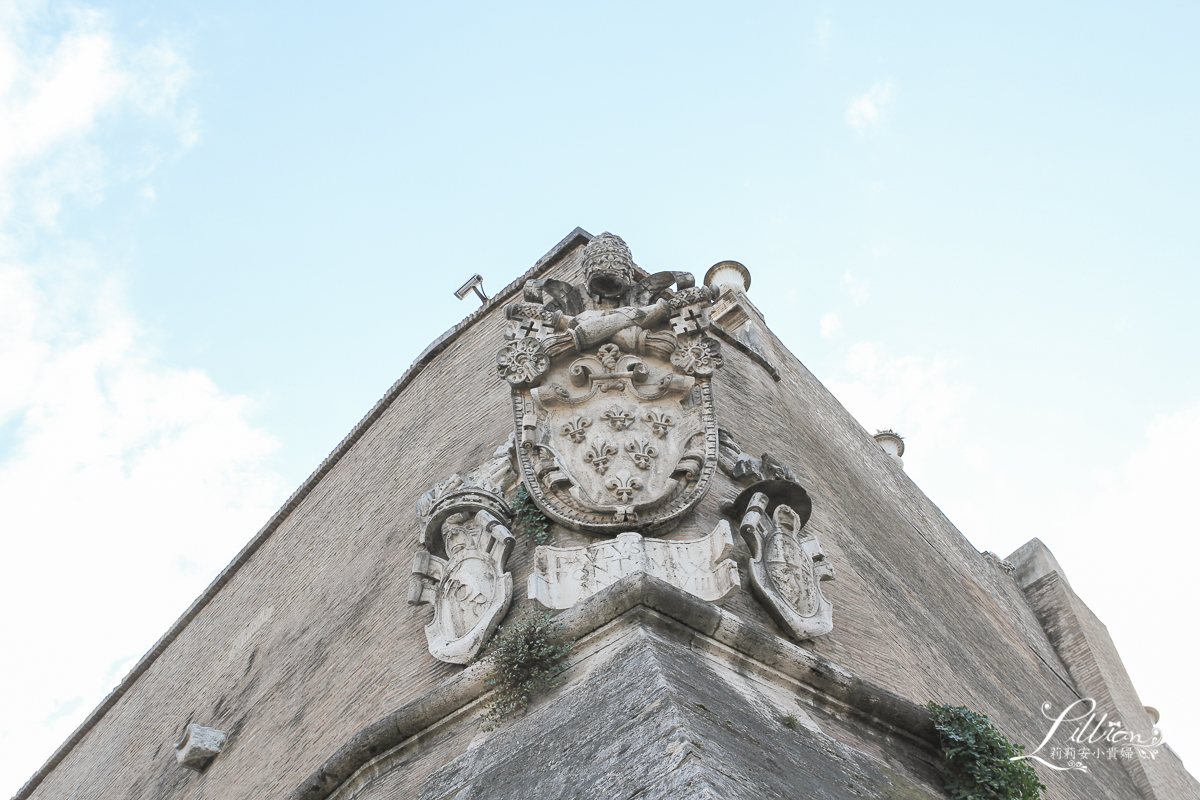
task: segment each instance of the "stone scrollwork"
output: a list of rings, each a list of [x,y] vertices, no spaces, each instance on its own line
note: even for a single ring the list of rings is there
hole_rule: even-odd
[[[524,285],[522,301],[508,306],[509,330],[497,360],[499,373],[511,386],[517,442],[516,463],[532,500],[550,520],[569,528],[599,535],[662,529],[696,506],[707,490],[717,466],[718,440],[711,383],[712,373],[722,365],[719,341],[708,333],[715,288],[695,286],[694,277],[684,272],[661,272],[640,279],[627,245],[617,236],[604,234],[592,240],[583,250],[584,282],[576,285],[553,279],[530,280]]]
[[[797,640],[811,639],[832,632],[832,605],[822,592],[820,583],[835,579],[834,570],[816,538],[803,530],[810,507],[806,493],[797,485],[785,488],[782,481],[767,481],[747,489],[737,503],[742,507],[740,531],[751,552],[750,570],[751,586],[755,594],[778,624]],[[795,502],[796,508],[780,500]]]
[[[408,601],[410,605],[432,604],[434,619],[424,627],[430,652],[437,660],[464,665],[484,647],[511,604],[513,579],[506,566],[515,540],[511,530],[512,513],[504,500],[504,493],[517,479],[510,466],[510,444],[498,449],[489,462],[461,476],[455,475],[438,483],[418,500],[417,513],[422,526],[421,549],[414,555]]]

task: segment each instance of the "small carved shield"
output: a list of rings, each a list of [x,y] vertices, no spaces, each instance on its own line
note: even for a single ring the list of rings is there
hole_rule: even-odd
[[[490,613],[500,615],[506,610],[511,592],[511,575],[499,571],[494,560],[481,550],[472,547],[453,556],[449,561],[435,605],[435,619],[431,626],[436,632],[432,639],[442,638],[448,642],[462,640]]]
[[[467,663],[487,642],[509,607],[512,591],[512,575],[506,571],[506,562],[514,541],[511,533],[503,523],[486,510],[454,514],[440,527],[448,558],[443,559],[423,549],[415,554],[409,603],[415,605],[432,602],[434,618],[425,628],[431,654],[440,660],[452,663]]]
[[[779,502],[769,514],[771,504],[767,494],[752,488],[742,516],[741,531],[751,551],[750,571],[752,589],[774,619],[797,640],[809,639],[829,633],[833,629],[832,604],[823,595],[820,583],[834,578],[834,570],[815,536],[803,531],[808,509],[802,515],[788,505]],[[807,499],[800,490],[796,492],[806,504]],[[756,486],[768,486],[770,481]]]
[[[772,586],[800,617],[812,617],[816,615],[822,598],[814,574],[813,560],[790,532],[780,526],[777,519],[777,530],[765,543],[762,566]],[[792,510],[785,506],[780,506],[775,517]]]
[[[509,466],[511,442],[496,449],[491,460],[462,475],[456,474],[439,482],[421,496],[417,504],[417,515],[421,525],[420,548],[414,555],[408,601],[412,605],[432,604],[434,616],[425,629],[431,655],[440,660],[464,665],[484,647],[508,609],[512,593],[512,577],[506,565],[515,540],[509,528],[512,514],[504,500],[504,491],[516,481]]]

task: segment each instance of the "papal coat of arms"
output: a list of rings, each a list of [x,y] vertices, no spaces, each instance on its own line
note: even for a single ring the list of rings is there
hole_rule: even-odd
[[[574,285],[554,279],[527,281],[522,302],[508,305],[509,337],[497,355],[497,371],[512,387],[518,466],[533,500],[549,518],[572,529],[608,534],[661,528],[693,508],[701,499],[716,468],[718,440],[710,377],[722,363],[719,342],[708,333],[709,309],[717,291],[695,285],[691,273],[661,272],[639,280],[628,246],[618,237],[606,232],[590,241],[583,254],[584,285]]]

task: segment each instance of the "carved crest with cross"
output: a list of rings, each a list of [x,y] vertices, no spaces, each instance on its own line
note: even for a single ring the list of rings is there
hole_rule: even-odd
[[[550,519],[574,529],[607,534],[661,528],[694,507],[705,493],[717,464],[717,432],[710,377],[722,363],[719,342],[708,333],[710,309],[716,290],[696,286],[689,272],[661,272],[639,280],[629,250],[619,237],[606,233],[593,239],[584,250],[584,285],[573,285],[559,280],[531,280],[524,287],[524,300],[506,307],[510,327],[497,359],[497,373],[511,385],[517,441],[517,462],[532,499]]]

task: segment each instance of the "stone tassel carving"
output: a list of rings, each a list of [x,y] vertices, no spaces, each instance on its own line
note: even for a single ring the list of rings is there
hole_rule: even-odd
[[[511,442],[496,450],[493,460],[462,476],[457,475],[440,482],[422,496],[416,509],[423,528],[421,539],[422,548],[414,555],[408,601],[409,605],[433,605],[434,619],[424,627],[431,655],[441,661],[464,665],[480,652],[494,633],[511,604],[513,581],[506,565],[515,540],[511,530],[512,513],[504,501],[504,491],[516,481],[509,464]]]
[[[752,590],[778,624],[798,640],[810,639],[832,632],[832,605],[821,592],[821,583],[835,578],[833,566],[827,559],[816,537],[803,532],[804,519],[788,505],[779,504],[768,514],[769,497],[764,492],[754,492],[747,503],[739,528],[751,552],[750,573]]]

